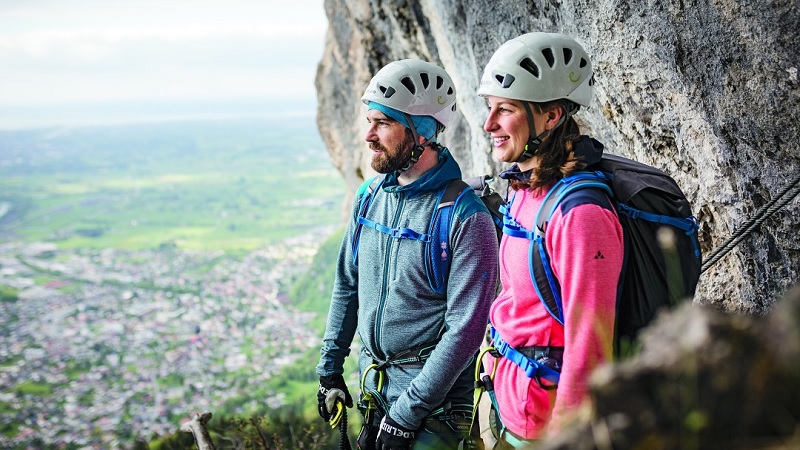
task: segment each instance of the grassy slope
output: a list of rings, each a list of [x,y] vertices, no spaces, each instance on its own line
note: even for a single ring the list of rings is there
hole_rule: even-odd
[[[337,224],[343,183],[331,165],[318,135],[306,131],[314,126],[312,117],[278,122],[223,123],[194,123],[20,132],[0,132],[0,202],[10,202],[14,207],[0,222],[0,238],[12,236],[25,241],[56,241],[61,248],[113,248],[130,249],[153,248],[166,244],[191,249],[252,250],[317,227],[319,223]]]

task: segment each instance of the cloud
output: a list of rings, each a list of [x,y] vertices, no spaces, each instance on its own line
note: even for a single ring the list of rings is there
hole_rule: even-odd
[[[7,107],[70,102],[146,101],[263,98],[297,96],[310,99],[314,95],[313,78],[321,53],[327,23],[321,1],[299,0],[289,2],[227,1],[156,2],[147,0],[111,2],[88,0],[66,2],[33,0],[20,4],[0,3],[0,64],[3,74],[0,96]]]

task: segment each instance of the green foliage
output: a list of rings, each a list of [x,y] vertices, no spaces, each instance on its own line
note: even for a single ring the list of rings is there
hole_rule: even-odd
[[[312,262],[310,269],[294,283],[289,293],[293,303],[298,309],[317,313],[317,320],[314,321],[313,326],[323,332],[330,301],[339,249],[344,233],[343,227],[328,238],[319,248]]]
[[[338,433],[334,433],[327,424],[317,417],[316,420],[306,418],[302,415],[290,410],[273,412],[265,416],[219,418],[213,417],[207,426],[212,440],[217,448],[267,449],[272,450],[335,448],[335,444],[338,440]],[[179,432],[174,434],[159,437],[150,442],[149,450],[196,450],[193,435],[188,432]]]
[[[10,389],[11,392],[15,392],[20,393],[24,395],[43,396],[48,396],[52,394],[52,387],[48,385],[36,383],[30,381],[26,381],[21,383]]]
[[[13,303],[17,301],[18,299],[19,290],[11,287],[5,286],[0,285],[0,302],[4,302]]]

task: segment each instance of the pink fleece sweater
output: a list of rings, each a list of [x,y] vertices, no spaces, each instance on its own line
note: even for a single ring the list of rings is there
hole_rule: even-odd
[[[587,399],[588,378],[592,370],[611,358],[617,287],[623,261],[623,233],[616,214],[604,194],[592,189],[555,211],[547,230],[546,244],[554,273],[560,283],[565,321],[564,327],[550,316],[536,294],[529,272],[529,240],[504,235],[500,245],[500,271],[502,290],[491,308],[490,321],[503,339],[515,348],[534,346],[565,346],[563,364],[558,389],[548,391],[541,388],[510,360],[501,357],[495,361],[485,360],[490,374],[494,363],[498,364],[494,385],[502,422],[512,432],[527,439],[533,439],[557,432],[560,422]],[[512,205],[511,214],[519,224],[530,230],[534,227],[535,217],[546,191],[538,195],[526,190],[517,192]]]

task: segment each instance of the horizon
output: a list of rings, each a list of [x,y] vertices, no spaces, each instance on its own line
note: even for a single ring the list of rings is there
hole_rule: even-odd
[[[206,121],[267,120],[288,117],[312,118],[316,116],[316,98],[295,102],[275,100],[230,100],[221,102],[217,101],[127,102],[70,103],[49,105],[46,107],[36,106],[4,108],[0,105],[0,132],[4,133],[54,128],[77,128],[103,126],[120,126],[137,124]]]

